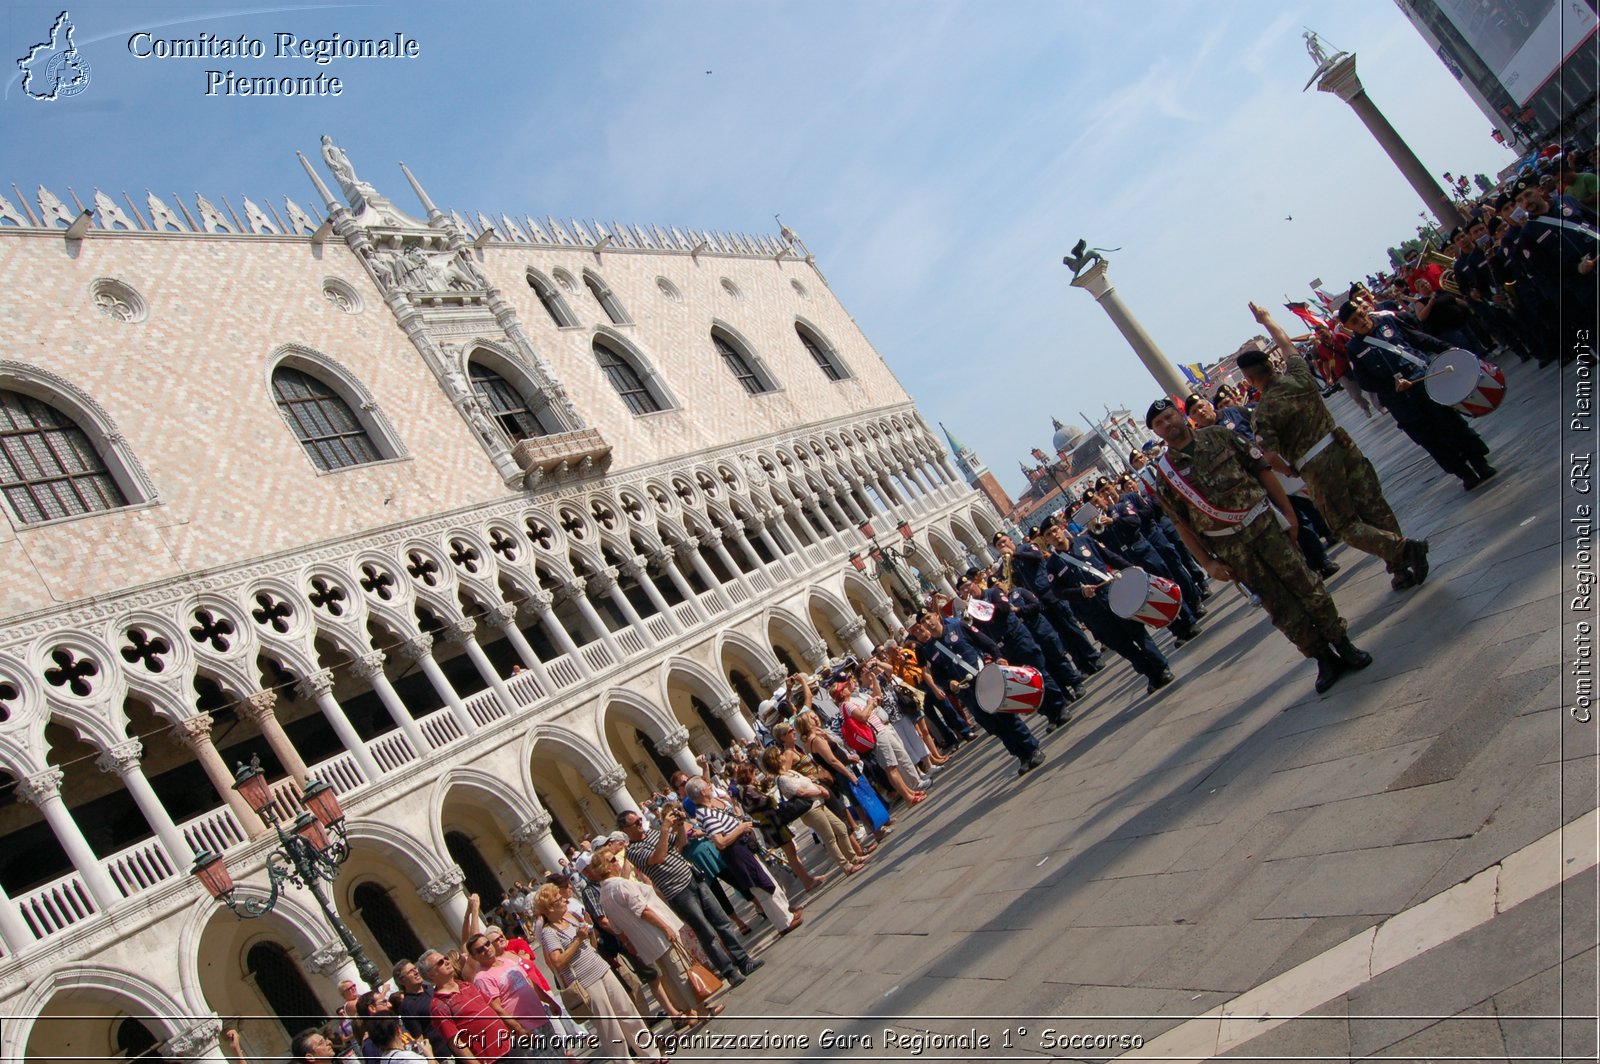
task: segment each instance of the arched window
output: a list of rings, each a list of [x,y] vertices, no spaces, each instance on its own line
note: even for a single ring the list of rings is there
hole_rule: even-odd
[[[387,890],[372,881],[355,886],[352,899],[367,927],[392,964],[403,958],[415,959],[424,951],[423,945],[410,924],[403,915]]]
[[[505,890],[498,877],[471,838],[460,831],[446,831],[445,836],[446,848],[451,857],[463,871],[465,888],[470,893],[475,893],[485,899],[499,899]]]
[[[20,523],[31,524],[72,516],[115,509],[129,504],[128,498],[88,434],[71,418],[49,403],[20,392],[0,389],[0,489]]]
[[[282,946],[271,942],[260,942],[250,948],[246,956],[246,965],[256,985],[291,1038],[309,1027],[319,1025],[326,1020],[326,1011],[310,987],[301,971]]]
[[[601,341],[596,340],[593,346],[597,361],[612,386],[635,415],[642,415],[662,411],[666,408],[659,395],[651,389],[634,363]]]
[[[512,441],[547,435],[555,431],[532,409],[520,391],[496,371],[474,359],[469,365],[469,375],[472,386],[492,418]]]
[[[632,322],[611,290],[599,277],[590,271],[584,270],[582,280],[613,324],[631,324]]]
[[[346,400],[324,381],[294,367],[281,365],[272,373],[272,391],[282,414],[316,467],[325,472],[381,461],[384,457],[372,436]]]
[[[554,323],[558,327],[572,327],[579,324],[564,299],[551,283],[535,272],[531,270],[526,275],[527,282]]]
[[[812,334],[803,326],[797,323],[796,332],[802,344],[815,362],[829,380],[836,382],[848,379],[851,375],[829,346],[819,337]]]
[[[724,363],[748,394],[755,395],[761,394],[774,390],[774,386],[762,371],[757,362],[727,338],[717,332],[713,332],[711,338],[714,347]]]

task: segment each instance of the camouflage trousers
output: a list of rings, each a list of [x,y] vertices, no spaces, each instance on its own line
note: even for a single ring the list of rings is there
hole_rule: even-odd
[[[1269,511],[1233,536],[1203,537],[1210,550],[1232,570],[1235,577],[1256,593],[1273,623],[1307,657],[1313,657],[1327,645],[1344,639],[1347,626],[1319,577],[1308,568],[1304,556]]]
[[[1335,442],[1310,460],[1299,472],[1313,501],[1333,532],[1341,541],[1383,560],[1391,573],[1402,566],[1402,553],[1405,542],[1399,523],[1385,498],[1375,469],[1343,429],[1334,429]]]

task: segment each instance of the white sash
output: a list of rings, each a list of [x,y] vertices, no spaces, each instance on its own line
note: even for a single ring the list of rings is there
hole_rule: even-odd
[[[1217,507],[1202,497],[1174,468],[1169,458],[1170,452],[1157,460],[1156,464],[1163,478],[1181,495],[1203,513],[1214,520],[1227,525],[1240,525],[1251,512],[1247,510],[1226,510]]]
[[[1540,216],[1534,220],[1572,231],[1579,232],[1594,240],[1600,241],[1600,233],[1593,228],[1579,222],[1558,218],[1547,214]]]
[[[979,671],[968,662],[943,645],[943,634],[934,641],[934,646],[948,658],[966,672],[969,677],[975,677]]]
[[[1415,355],[1399,347],[1370,335],[1361,337],[1367,344],[1396,354],[1415,367],[1424,370],[1428,369],[1428,363]]]

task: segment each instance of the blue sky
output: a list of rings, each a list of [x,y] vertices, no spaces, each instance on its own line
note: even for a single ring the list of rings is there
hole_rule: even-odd
[[[313,152],[325,131],[350,153],[361,176],[409,207],[395,162],[405,160],[443,208],[774,233],[776,212],[809,243],[832,287],[932,420],[947,423],[1016,492],[1028,449],[1047,445],[1052,414],[1072,423],[1108,404],[1143,409],[1157,389],[1099,308],[1059,262],[1079,236],[1113,249],[1112,280],[1172,360],[1215,360],[1256,332],[1244,304],[1302,297],[1312,276],[1337,287],[1382,265],[1384,248],[1415,232],[1421,204],[1343,102],[1302,88],[1313,69],[1299,34],[1308,25],[1334,46],[1356,52],[1368,91],[1433,172],[1495,172],[1513,158],[1489,139],[1489,125],[1390,0],[1151,2],[785,2],[572,2],[340,5],[73,3],[69,7],[93,81],[78,97],[46,104],[24,98],[12,61],[45,35],[62,6],[10,1],[0,12],[6,83],[0,107],[0,189],[131,192],[272,200],[312,198],[293,151]],[[159,36],[320,35],[375,36],[402,32],[420,41],[421,57],[405,61],[135,60],[125,42],[142,28]],[[222,66],[247,74],[337,74],[346,85],[340,98],[206,98],[204,70]]]

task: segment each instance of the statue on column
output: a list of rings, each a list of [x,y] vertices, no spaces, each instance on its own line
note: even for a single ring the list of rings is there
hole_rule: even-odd
[[[428,229],[427,224],[403,213],[390,201],[376,190],[374,186],[358,178],[347,153],[332,142],[331,136],[324,134],[321,139],[321,153],[323,161],[336,180],[358,224],[415,229]]]

